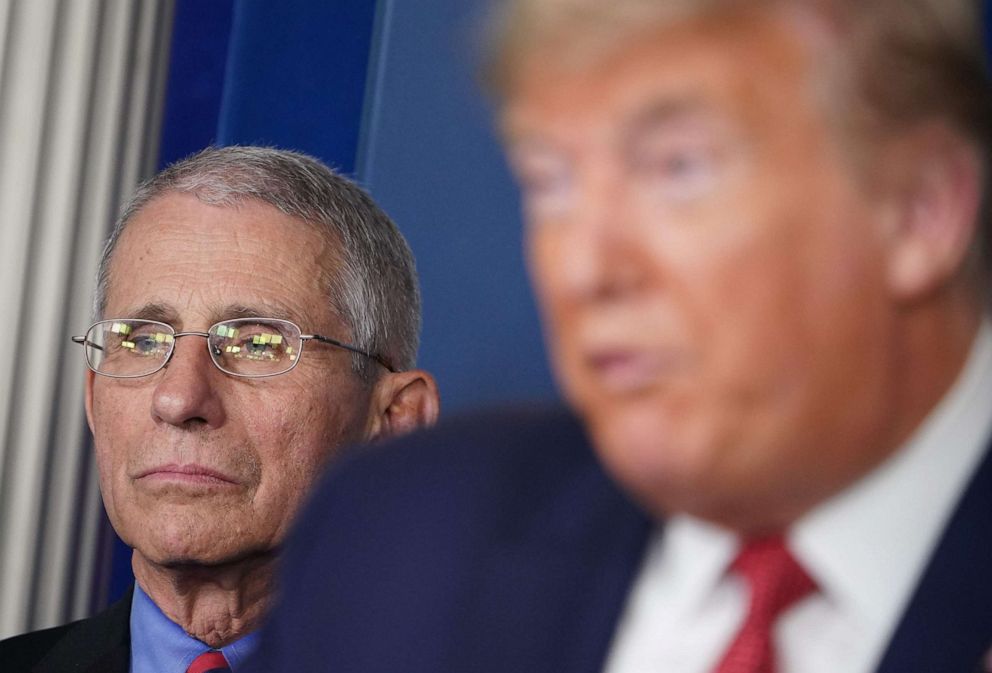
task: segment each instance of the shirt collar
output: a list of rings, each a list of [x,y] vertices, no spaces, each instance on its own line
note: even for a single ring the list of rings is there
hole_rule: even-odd
[[[182,628],[167,617],[136,583],[132,604],[130,620],[131,642],[131,673],[185,673],[189,665],[197,656],[211,649],[209,646],[187,634]],[[258,632],[247,635],[221,649],[233,672],[244,665],[244,661],[257,647]]]
[[[905,445],[866,477],[811,511],[790,530],[789,545],[825,595],[879,638],[887,638],[904,608],[958,500],[981,459],[992,428],[992,409],[987,402],[992,398],[992,327],[986,319],[982,324],[966,364],[953,386]]]
[[[665,614],[676,620],[692,619],[697,612],[703,608],[715,588],[725,575],[726,571],[738,549],[738,539],[735,534],[721,527],[687,515],[675,515],[666,520],[664,526],[654,532],[643,562],[643,568],[650,569],[651,581],[644,583],[643,589],[634,593],[642,604],[633,606],[638,610],[651,610],[650,605],[667,605]]]

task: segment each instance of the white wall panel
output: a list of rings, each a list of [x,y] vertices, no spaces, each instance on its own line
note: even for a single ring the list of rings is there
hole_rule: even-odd
[[[55,624],[87,614],[94,604],[102,518],[82,406],[82,355],[68,337],[89,325],[96,259],[121,201],[153,169],[157,150],[172,10],[172,0],[0,0],[0,315],[7,321],[0,353],[0,637]],[[24,348],[10,348],[15,338]]]

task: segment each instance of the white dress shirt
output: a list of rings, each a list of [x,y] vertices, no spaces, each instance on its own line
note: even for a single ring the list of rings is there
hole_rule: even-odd
[[[992,325],[984,321],[964,369],[947,395],[905,445],[866,477],[808,513],[788,531],[787,545],[816,583],[819,591],[796,604],[780,618],[774,630],[779,673],[868,673],[876,667],[958,499],[979,464],[992,431]],[[605,673],[710,673],[720,660],[746,615],[748,592],[745,583],[725,572],[737,553],[740,541],[733,533],[690,517],[676,516],[666,522],[663,533],[653,536],[616,632]]]

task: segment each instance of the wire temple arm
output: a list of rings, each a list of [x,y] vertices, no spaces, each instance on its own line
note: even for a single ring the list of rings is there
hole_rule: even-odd
[[[86,340],[85,336],[72,336],[71,338],[72,342],[82,345],[87,345],[102,351],[104,348],[90,341]]]
[[[311,338],[321,342],[329,344],[364,356],[374,360],[386,368],[389,372],[396,373],[397,370],[385,359],[381,356],[370,353],[359,348],[339,341],[332,338],[316,334],[310,335],[302,335],[301,338],[306,339]]]

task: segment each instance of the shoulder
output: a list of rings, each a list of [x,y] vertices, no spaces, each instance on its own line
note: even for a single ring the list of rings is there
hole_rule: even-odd
[[[539,498],[575,473],[597,464],[579,422],[569,412],[556,408],[538,407],[472,413],[451,418],[434,428],[381,444],[352,448],[331,468],[319,486],[313,502],[315,508],[329,511],[346,502],[374,508],[399,499],[407,501],[410,508],[430,510],[434,507],[481,507],[508,499]]]
[[[498,468],[496,476],[523,464],[530,470],[589,460],[591,453],[583,430],[577,419],[565,410],[552,407],[530,408],[515,408],[471,413],[453,417],[430,429],[376,445],[354,447],[331,471],[331,479],[336,473],[348,471],[350,480],[365,472],[379,474],[384,471],[396,471],[408,476],[411,469],[416,474],[436,474],[439,467],[446,473],[455,471],[464,477],[493,477],[493,468]]]
[[[36,666],[64,637],[66,633],[80,624],[80,622],[73,623],[23,634],[0,641],[0,658],[4,663],[4,670],[13,673],[33,670]]]
[[[0,641],[0,661],[4,661],[3,670],[7,673],[78,671],[103,671],[126,670],[129,657],[129,623],[131,596],[129,591],[126,596],[95,616],[55,627],[27,633]],[[123,668],[112,664],[125,663]]]
[[[337,669],[372,672],[453,670],[446,658],[457,641],[441,634],[484,634],[492,616],[527,614],[527,623],[549,622],[532,633],[557,629],[559,611],[590,574],[602,586],[610,585],[612,552],[637,559],[648,527],[645,518],[603,472],[579,422],[561,410],[529,409],[480,413],[451,418],[433,429],[383,444],[349,449],[324,477],[289,539],[281,571],[281,593],[260,648],[255,670],[275,670],[277,662],[291,655],[303,662],[299,670],[320,670],[334,662]],[[485,670],[494,670],[503,659],[495,658]]]
[[[355,564],[369,559],[380,565],[403,550],[406,568],[421,555],[426,563],[464,562],[466,549],[480,549],[495,540],[560,537],[568,545],[570,538],[583,538],[593,522],[633,512],[633,506],[602,470],[580,424],[569,412],[558,409],[536,408],[484,412],[454,417],[432,429],[386,443],[349,449],[321,480],[296,525],[287,548],[287,562],[293,572],[300,563],[323,567],[327,563]]]

